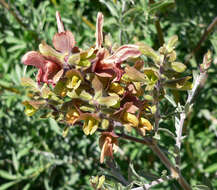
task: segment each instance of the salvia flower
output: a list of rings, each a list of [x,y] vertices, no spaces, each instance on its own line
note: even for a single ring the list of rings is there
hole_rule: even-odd
[[[78,119],[78,120],[82,120],[84,122],[83,125],[83,131],[85,134],[86,135],[92,135],[97,129],[98,128],[100,119],[99,118],[96,114],[86,113],[82,113]]]
[[[75,44],[75,42],[73,34],[69,31],[65,31],[64,28],[59,12],[56,12],[57,25],[58,29],[58,33],[54,35],[53,40],[53,45],[55,49],[54,49],[48,45],[44,42],[42,42],[39,46],[39,52],[35,51],[31,51],[26,53],[23,57],[22,59],[22,63],[26,65],[30,65],[34,66],[39,69],[38,72],[36,79],[38,83],[43,82],[41,83],[53,84],[53,78],[57,72],[64,68],[64,64],[66,63],[69,56]]]
[[[66,121],[67,123],[72,125],[76,122],[79,117],[79,112],[75,109],[71,109],[71,110],[67,112],[66,117]]]

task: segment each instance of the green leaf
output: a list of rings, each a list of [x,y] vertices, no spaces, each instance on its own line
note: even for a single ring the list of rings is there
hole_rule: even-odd
[[[167,94],[167,95],[164,96],[173,106],[174,107],[178,106],[177,105],[175,101],[172,97]]]
[[[153,13],[151,14],[158,12],[162,12],[171,7],[172,6],[176,5],[175,4],[174,0],[160,0],[160,1],[150,4],[149,11],[149,13]]]
[[[88,101],[92,100],[93,97],[90,95],[92,94],[90,94],[84,90],[83,89],[79,95],[79,99],[80,98],[83,100]]]
[[[109,10],[111,14],[115,17],[119,18],[119,15],[117,10],[113,3],[109,1],[101,0],[100,1],[100,2],[105,4]]]
[[[17,154],[17,158],[18,160],[29,153],[30,149],[32,148],[32,144],[30,143],[28,143],[29,146],[22,148]]]
[[[168,52],[170,52],[174,49],[176,44],[178,41],[178,37],[179,36],[175,35],[171,37],[168,42],[167,47]]]
[[[14,149],[12,149],[12,157],[13,165],[16,171],[18,171],[19,167],[19,162],[17,158],[17,156]]]
[[[141,43],[137,44],[139,45],[139,49],[143,55],[144,55],[150,58],[157,64],[159,63],[160,59],[160,55],[157,55],[159,54],[152,49],[152,48],[145,44]]]
[[[62,135],[60,128],[56,121],[54,119],[50,118],[49,121],[50,126],[52,130],[56,132],[58,135]]]
[[[158,80],[159,78],[159,76],[156,70],[155,72],[155,69],[151,68],[145,68],[144,71],[145,76],[146,74],[147,79],[147,83],[146,90],[148,91],[153,90],[154,86]]]
[[[141,7],[136,7],[132,8],[128,10],[123,14],[123,18],[127,17],[128,16],[134,15],[135,13],[142,12],[143,11]]]
[[[49,97],[52,93],[48,86],[46,85],[48,84],[44,84],[42,88],[41,89],[41,94],[42,98],[46,99],[50,98]]]
[[[68,59],[68,63],[72,65],[78,65],[80,61],[80,53],[74,53],[76,54],[72,54]]]
[[[174,139],[177,138],[175,136],[169,129],[165,128],[160,128],[157,130],[165,132]]]
[[[85,59],[84,59],[80,61],[78,65],[79,66],[85,67],[89,67],[91,64],[91,62],[89,60]]]
[[[15,181],[9,182],[4,184],[0,186],[0,190],[5,190],[16,184],[20,182],[22,180],[17,180]]]
[[[94,48],[91,48],[85,51],[82,51],[80,54],[81,60],[85,60],[93,57],[95,49],[94,51]]]
[[[185,71],[186,67],[183,63],[179,62],[172,62],[171,64],[171,68],[175,71],[181,73]]]
[[[8,171],[0,170],[0,177],[5,178],[3,179],[13,180],[17,179],[17,176],[12,174],[8,173]]]
[[[178,79],[168,80],[163,83],[163,85],[167,88],[179,90],[191,90],[193,85],[192,84],[192,83],[188,81],[191,77],[189,76],[181,78]]]
[[[204,168],[204,172],[209,173],[216,172],[217,170],[217,163],[215,163],[209,166],[205,169]]]
[[[193,188],[195,190],[210,190],[210,188],[208,186],[204,185],[194,185]]]
[[[95,107],[94,106],[86,105],[87,106],[83,106],[79,107],[79,109],[85,112],[94,112],[95,111]]]

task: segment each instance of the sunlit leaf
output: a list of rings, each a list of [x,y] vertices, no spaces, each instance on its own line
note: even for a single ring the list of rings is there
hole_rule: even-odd
[[[22,78],[21,79],[21,84],[24,86],[29,87],[34,91],[39,91],[37,83],[30,78],[24,77]]]
[[[142,73],[133,67],[127,66],[125,69],[126,74],[128,78],[135,82],[147,82],[146,75]]]
[[[171,64],[171,68],[175,71],[180,73],[185,71],[186,67],[183,63],[179,62],[172,62]]]
[[[152,49],[152,48],[145,44],[140,43],[139,45],[139,49],[143,55],[147,56],[148,57],[153,60],[156,64],[158,64],[160,60],[160,55],[158,55],[158,53]]]
[[[8,173],[8,171],[2,170],[0,170],[0,177],[5,179],[12,180],[16,180],[18,177],[15,175]]]
[[[102,105],[108,106],[109,107],[113,106],[117,104],[119,100],[119,96],[108,96],[106,97],[101,97],[97,99],[98,103]]]

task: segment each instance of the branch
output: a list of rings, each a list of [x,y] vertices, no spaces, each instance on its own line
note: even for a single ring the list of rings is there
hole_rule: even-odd
[[[139,187],[131,189],[132,190],[145,190],[150,189],[150,188],[166,181],[167,180],[171,180],[172,178],[172,176],[165,176],[165,177],[157,179],[158,180],[152,181],[152,182],[148,184],[144,184],[143,187]]]
[[[142,144],[147,145],[151,145],[152,143],[152,139],[147,137],[142,138],[144,139],[134,137],[129,135],[127,135],[123,133],[114,133],[120,137],[118,138],[120,138],[128,140]],[[99,132],[108,132],[108,130],[98,129],[96,130]]]
[[[180,152],[181,148],[182,134],[184,123],[184,122],[186,118],[186,113],[184,112],[183,111],[180,115],[180,121],[176,116],[175,119],[176,137],[176,149],[177,147],[176,151],[177,155],[175,159],[176,161],[177,168],[180,168],[181,161]]]
[[[196,55],[196,53],[200,48],[202,44],[206,39],[211,32],[217,24],[217,18],[216,16],[204,32],[196,46],[187,58],[187,61],[186,59],[185,64],[192,58],[195,53]]]
[[[145,138],[141,139],[131,136],[124,134],[116,133],[119,137],[120,138],[121,138],[135,142],[140,143],[146,145],[152,149],[153,151],[167,168],[168,169],[170,170],[171,174],[172,177],[178,180],[179,184],[181,185],[184,190],[191,190],[191,188],[184,178],[179,172],[179,171],[171,162],[161,150],[154,139],[147,137],[143,137]],[[105,132],[107,130],[98,129],[97,131],[101,132]]]
[[[142,140],[128,135],[124,135],[120,137],[122,138],[136,142],[149,146],[162,162],[167,168],[168,169],[170,170],[171,174],[172,177],[178,180],[179,184],[181,185],[184,190],[191,190],[191,188],[189,184],[188,184],[184,178],[180,173],[179,171],[171,162],[161,150],[154,139],[148,139],[148,141],[146,136],[144,140]]]
[[[200,65],[200,74],[195,77],[193,87],[191,91],[189,91],[187,100],[183,110],[180,114],[179,118],[175,117],[176,138],[176,146],[177,150],[176,151],[177,155],[175,159],[176,160],[177,168],[179,171],[180,174],[180,169],[181,159],[180,154],[182,139],[183,139],[182,134],[184,123],[185,120],[188,113],[189,113],[190,107],[194,106],[193,105],[192,103],[194,99],[194,98],[198,92],[198,91],[202,85],[203,84],[204,84],[207,77],[207,71],[210,66],[211,62],[211,54],[208,50],[208,52],[204,57],[203,62],[204,63]],[[176,108],[179,109],[181,108]]]

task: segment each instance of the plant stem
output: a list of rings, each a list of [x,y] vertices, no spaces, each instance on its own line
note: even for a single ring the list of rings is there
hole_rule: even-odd
[[[182,136],[182,132],[184,124],[184,122],[186,118],[186,113],[184,112],[183,111],[180,115],[179,125],[176,126],[176,136],[177,134],[176,141],[176,148],[178,148],[178,154],[177,152],[176,160],[177,168],[180,168],[181,160],[180,154],[181,146]]]
[[[167,180],[171,180],[172,178],[172,176],[165,176],[164,178],[160,178],[156,180],[151,182],[151,183],[148,184],[144,184],[143,187],[139,187],[131,189],[132,190],[144,190],[149,189],[154,186],[164,182]]]
[[[156,85],[156,92],[155,103],[154,103],[156,106],[156,111],[154,116],[155,122],[155,126],[154,129],[156,134],[158,132],[160,117],[160,113],[159,100],[160,92],[161,80],[159,79]]]
[[[129,135],[116,133],[119,137],[120,138],[121,138],[135,142],[143,144],[149,146],[162,162],[166,167],[170,170],[171,174],[172,177],[178,180],[179,184],[181,185],[184,190],[191,190],[191,188],[190,186],[186,181],[179,171],[171,162],[161,150],[154,139],[146,137],[145,137],[142,139],[137,138]],[[106,130],[98,129],[99,132],[103,132]]]
[[[176,161],[177,167],[180,168],[181,160],[180,154],[182,139],[182,134],[184,123],[184,122],[189,111],[189,107],[192,106],[192,101],[193,103],[194,98],[196,95],[201,84],[202,83],[203,83],[206,78],[206,72],[201,72],[200,75],[197,76],[194,83],[193,89],[189,92],[188,96],[184,109],[184,111],[180,113],[180,115],[179,120],[177,117],[175,118],[176,122],[175,126],[176,128],[176,148],[178,149],[177,151],[177,155],[175,159]]]
[[[217,17],[215,17],[212,22],[211,22],[207,28],[204,32],[196,46],[187,58],[185,62],[185,64],[189,62],[189,61],[193,56],[200,48],[202,44],[206,39],[211,32],[217,24]]]
[[[191,187],[190,186],[185,179],[181,174],[179,171],[171,162],[166,156],[160,149],[156,142],[154,142],[150,147],[153,151],[158,157],[166,167],[170,170],[171,174],[172,177],[178,180],[178,182],[183,189],[186,190],[191,190]]]

